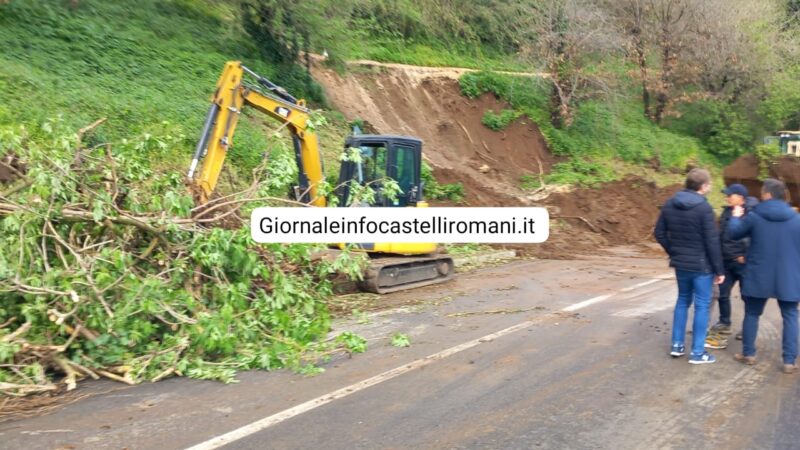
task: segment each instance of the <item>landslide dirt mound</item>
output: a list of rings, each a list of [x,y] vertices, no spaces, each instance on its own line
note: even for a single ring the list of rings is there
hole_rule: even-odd
[[[680,187],[661,188],[641,178],[630,178],[593,189],[552,190],[532,196],[520,188],[520,176],[548,173],[556,158],[551,155],[537,126],[526,117],[519,119],[502,131],[493,131],[482,124],[481,119],[487,110],[499,111],[510,106],[490,93],[473,100],[462,96],[457,78],[462,73],[453,69],[432,70],[412,66],[352,65],[349,73],[343,76],[316,63],[312,73],[323,86],[332,105],[350,119],[363,119],[377,133],[414,135],[423,139],[426,158],[433,167],[437,180],[442,183],[460,182],[464,185],[467,203],[471,206],[501,206],[538,205],[547,206],[553,218],[549,241],[543,244],[511,246],[525,255],[553,258],[564,258],[593,251],[608,245],[652,243],[652,232],[661,204]]]
[[[525,255],[556,259],[570,257],[576,254],[595,251],[600,247],[615,245],[646,244],[654,242],[652,232],[662,204],[672,195],[682,188],[679,184],[661,189],[655,183],[636,177],[630,177],[623,180],[605,184],[595,189],[579,189],[568,192],[552,194],[544,201],[551,215],[550,237],[546,243],[528,246],[517,247]]]
[[[762,183],[759,179],[759,165],[757,157],[751,153],[738,158],[729,166],[724,169],[723,174],[725,184],[740,183],[747,187],[750,194],[758,198]],[[782,181],[786,184],[790,194],[790,202],[795,206],[800,206],[800,160],[796,157],[787,155],[776,159],[773,164],[769,164],[768,176]]]
[[[443,183],[459,182],[464,185],[467,205],[476,206],[506,206],[532,204],[520,186],[520,177],[548,172],[555,159],[548,150],[546,143],[537,126],[526,117],[519,118],[502,131],[493,131],[482,124],[481,119],[487,110],[502,111],[510,106],[489,93],[474,100],[461,95],[456,71],[421,71],[408,67],[390,68],[379,66],[360,66],[344,76],[316,64],[312,74],[323,85],[330,103],[350,120],[358,119],[367,120],[377,133],[415,135],[423,140],[425,158],[434,169],[437,180]]]

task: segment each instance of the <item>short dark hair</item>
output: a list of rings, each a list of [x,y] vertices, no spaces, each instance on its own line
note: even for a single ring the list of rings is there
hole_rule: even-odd
[[[786,188],[785,184],[781,181],[776,179],[768,178],[763,181],[762,192],[770,193],[773,199],[782,200],[786,200]]]
[[[711,175],[707,170],[698,168],[693,168],[687,175],[685,182],[685,188],[689,190],[695,191],[699,191],[703,186],[711,181]]]

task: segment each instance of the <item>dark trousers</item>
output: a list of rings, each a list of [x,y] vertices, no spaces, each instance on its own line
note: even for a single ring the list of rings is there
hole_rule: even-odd
[[[798,303],[778,300],[783,320],[783,337],[782,341],[783,355],[784,364],[794,364],[798,354]],[[745,315],[743,323],[743,354],[746,356],[755,356],[756,352],[755,344],[758,331],[759,319],[763,312],[768,299],[762,298],[755,298],[745,297]]]
[[[734,260],[729,260],[725,262],[725,279],[723,283],[719,285],[719,294],[718,301],[720,313],[719,322],[727,325],[731,325],[731,308],[730,295],[735,284],[739,282],[740,291],[741,293],[745,265],[739,263]]]

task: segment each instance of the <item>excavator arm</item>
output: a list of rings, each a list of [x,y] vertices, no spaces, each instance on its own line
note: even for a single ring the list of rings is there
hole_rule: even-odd
[[[298,201],[321,207],[326,206],[326,198],[317,190],[324,179],[324,170],[317,135],[307,127],[310,116],[304,100],[293,97],[283,89],[252,71],[237,61],[227,62],[217,83],[188,174],[188,178],[200,188],[200,200],[204,204],[215,189],[227,154],[232,145],[232,140],[239,117],[244,107],[251,107],[281,122],[291,132],[298,173],[298,184],[294,190]],[[245,81],[245,73],[257,82],[258,86],[249,85]]]

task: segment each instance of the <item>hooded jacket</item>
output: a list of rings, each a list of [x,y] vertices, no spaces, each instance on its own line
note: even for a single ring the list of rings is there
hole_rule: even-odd
[[[728,223],[732,215],[733,207],[726,206],[720,216],[719,222],[720,238],[722,249],[722,254],[724,262],[726,263],[746,254],[749,246],[749,238],[737,239],[732,239],[729,235],[727,228]],[[759,200],[754,197],[750,196],[745,199],[745,210],[749,212],[759,204]]]
[[[670,266],[680,270],[721,275],[725,273],[723,265],[719,235],[715,222],[712,208],[704,196],[690,190],[684,190],[677,193],[665,203],[661,210],[654,232],[656,239],[668,254],[670,258]]]
[[[786,301],[800,301],[800,277],[797,272],[800,267],[800,216],[786,202],[779,200],[766,200],[758,205],[743,218],[732,217],[728,224],[728,235],[733,239],[750,238],[750,244],[746,257],[747,262],[742,287],[742,296],[761,298],[776,298]]]

